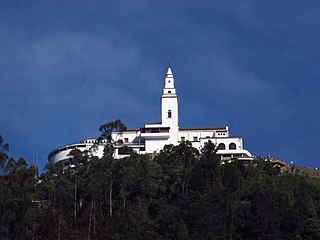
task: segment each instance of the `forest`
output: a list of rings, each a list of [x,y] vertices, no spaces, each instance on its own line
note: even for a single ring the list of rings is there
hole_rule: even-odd
[[[42,240],[47,239],[168,239],[234,239],[257,240],[286,239],[290,240],[307,239],[313,240],[320,239],[320,188],[304,177],[289,173],[282,173],[268,162],[260,160],[249,162],[233,161],[222,165],[216,154],[216,149],[214,143],[208,142],[200,152],[192,146],[190,142],[182,142],[179,146],[167,145],[156,155],[140,155],[133,153],[122,159],[113,159],[112,145],[107,145],[103,158],[92,157],[75,149],[71,154],[73,167],[63,171],[60,164],[47,164],[45,171],[38,177],[36,166],[28,166],[27,161],[22,158],[16,160],[9,156],[9,147],[0,136],[0,239]]]

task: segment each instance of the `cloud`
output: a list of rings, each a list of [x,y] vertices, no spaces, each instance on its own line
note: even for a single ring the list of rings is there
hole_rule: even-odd
[[[139,127],[146,121],[160,120],[160,98],[168,55],[171,60],[180,99],[181,125],[186,126],[218,126],[228,123],[256,143],[256,150],[267,141],[274,145],[281,144],[276,136],[280,131],[287,139],[293,131],[311,139],[303,144],[316,143],[317,121],[320,115],[317,105],[319,101],[317,64],[319,57],[318,45],[320,34],[314,30],[319,24],[318,3],[279,1],[264,2],[258,1],[187,1],[183,4],[173,1],[164,1],[156,3],[124,0],[104,2],[73,1],[59,4],[54,3],[16,4],[0,5],[0,100],[2,107],[0,118],[0,131],[16,138],[15,144],[20,144],[25,149],[38,147],[44,152],[59,145],[97,134],[98,124],[120,117],[131,127]],[[301,126],[305,124],[314,128],[313,134],[305,134]],[[27,144],[24,139],[30,139]]]
[[[151,62],[141,56],[139,49],[127,44],[115,43],[111,36],[92,34],[57,34],[45,36],[33,41],[25,41],[14,39],[10,32],[6,32],[2,39],[3,45],[1,59],[0,87],[8,90],[1,94],[0,101],[4,103],[0,120],[0,125],[20,131],[19,136],[31,134],[40,138],[44,128],[49,135],[56,134],[61,139],[76,139],[99,133],[96,128],[105,121],[110,121],[119,117],[128,118],[132,115],[133,122],[130,126],[140,127],[144,120],[158,112],[158,105],[155,110],[154,101],[146,102],[142,99],[154,96],[153,92],[160,92],[162,81],[157,81],[155,77],[154,68]],[[143,106],[154,111],[141,111]],[[18,66],[19,71],[11,70],[14,65]],[[141,66],[147,66],[141,71]],[[143,98],[138,94],[145,94]]]

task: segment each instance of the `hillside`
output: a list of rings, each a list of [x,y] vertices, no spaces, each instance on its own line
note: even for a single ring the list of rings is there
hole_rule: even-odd
[[[295,173],[300,175],[313,178],[317,178],[320,179],[320,171],[319,169],[309,168],[295,167],[294,170]]]
[[[62,173],[60,165],[47,165],[47,171],[39,179],[35,177],[35,168],[17,164],[17,160],[10,169],[4,167],[0,179],[0,214],[1,218],[0,233],[1,239],[247,239],[320,239],[320,190],[312,184],[305,177],[287,173],[282,174],[268,162],[260,161],[245,163],[237,161],[227,164],[221,165],[216,155],[214,144],[208,143],[200,153],[187,142],[176,146],[168,145],[155,157],[134,154],[124,159],[115,159],[107,151],[102,159],[85,157],[77,151],[73,152],[73,163],[76,167]],[[7,155],[6,162],[10,160]]]

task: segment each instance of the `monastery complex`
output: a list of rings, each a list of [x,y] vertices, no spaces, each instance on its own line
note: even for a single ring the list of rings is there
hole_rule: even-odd
[[[145,123],[143,128],[137,129],[133,129],[122,132],[112,132],[112,137],[115,149],[114,158],[121,158],[127,156],[127,151],[124,151],[124,145],[130,148],[134,151],[141,154],[148,153],[158,153],[165,145],[170,144],[177,145],[181,142],[186,141],[190,141],[194,147],[200,150],[209,140],[219,147],[217,153],[222,160],[226,161],[234,158],[246,160],[253,159],[253,155],[249,151],[244,148],[242,137],[229,135],[229,127],[189,128],[179,128],[178,98],[176,89],[174,83],[175,80],[171,69],[169,66],[164,81],[164,86],[161,99],[161,122],[153,123]],[[106,139],[100,140],[92,138],[83,140],[79,143],[66,145],[53,150],[48,156],[49,162],[53,163],[62,162],[64,166],[68,166],[70,157],[69,154],[71,150],[76,149],[83,151],[87,150],[92,156],[97,156],[101,158],[103,155],[103,150],[107,143]]]

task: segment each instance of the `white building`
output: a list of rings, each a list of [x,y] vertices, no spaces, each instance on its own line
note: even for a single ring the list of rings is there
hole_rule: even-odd
[[[183,141],[190,141],[194,147],[200,150],[208,140],[212,141],[218,148],[217,154],[221,156],[221,160],[229,160],[233,158],[244,159],[252,159],[253,155],[248,151],[244,149],[242,137],[229,136],[229,130],[228,126],[216,128],[179,128],[178,109],[178,98],[174,83],[174,76],[169,66],[165,79],[165,84],[161,99],[161,122],[155,123],[146,123],[143,128],[128,130],[124,132],[112,132],[112,138],[114,142],[115,149],[114,158],[120,158],[128,155],[124,146],[130,147],[133,150],[141,154],[148,153],[155,153],[160,151],[165,145],[170,144],[176,145]],[[77,144],[66,145],[53,150],[48,156],[49,162],[54,163],[62,161],[67,166],[70,158],[69,154],[72,149],[78,149],[82,151],[87,150],[93,156],[102,157],[104,148],[106,144],[106,140],[99,141],[94,139],[86,139]]]

